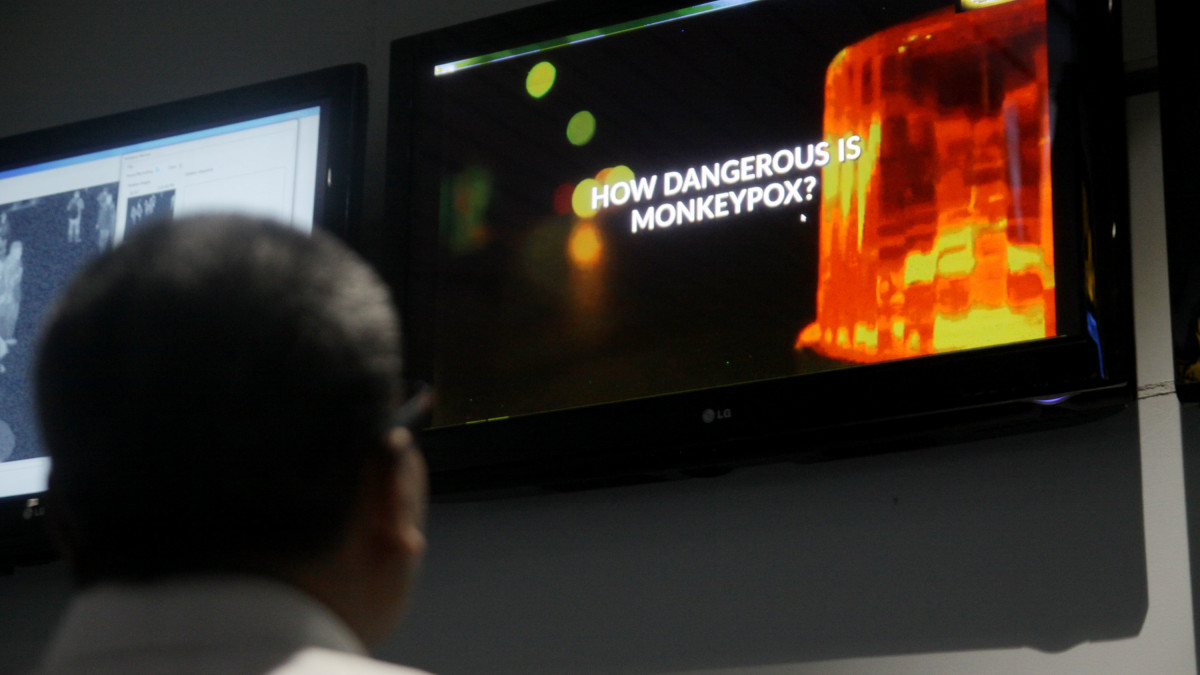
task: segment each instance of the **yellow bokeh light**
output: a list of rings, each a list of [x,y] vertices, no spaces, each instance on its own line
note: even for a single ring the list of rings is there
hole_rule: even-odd
[[[599,209],[592,208],[592,189],[629,182],[636,179],[636,175],[632,169],[624,165],[605,168],[599,171],[594,178],[585,179],[576,186],[572,196],[572,209],[579,218],[587,219],[595,216]]]
[[[619,183],[633,181],[635,177],[634,171],[627,166],[619,165],[605,170],[602,177],[598,175],[597,179],[607,185],[611,186]]]
[[[526,88],[528,93],[533,97],[539,99],[546,95],[553,86],[556,78],[556,68],[550,62],[544,61],[535,65],[529,72],[526,79]]]
[[[593,216],[597,213],[597,209],[592,207],[592,190],[601,186],[600,182],[592,178],[588,178],[580,182],[576,187],[572,196],[572,207],[576,215],[581,218],[589,218]]]

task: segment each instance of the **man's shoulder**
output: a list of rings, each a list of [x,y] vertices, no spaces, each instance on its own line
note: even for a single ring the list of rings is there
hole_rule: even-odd
[[[186,656],[179,654],[139,654],[88,662],[73,663],[30,672],[26,675],[129,675],[135,673],[153,673],[161,675],[327,675],[334,673],[341,675],[431,675],[424,671],[373,659],[362,655],[321,647],[306,647],[282,658],[261,653],[248,654],[228,653],[191,654]]]
[[[298,652],[284,664],[270,673],[274,675],[299,675],[337,673],[344,673],[348,675],[430,675],[424,671],[373,659],[356,654],[318,647],[309,647]]]

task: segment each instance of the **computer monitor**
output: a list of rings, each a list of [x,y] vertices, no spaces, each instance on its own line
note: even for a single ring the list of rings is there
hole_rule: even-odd
[[[1075,0],[872,0],[850,4],[817,0],[726,0],[706,3],[563,0],[395,41],[392,46],[388,184],[398,239],[393,272],[405,307],[409,368],[437,390],[437,406],[423,440],[437,490],[541,485],[616,476],[713,469],[776,457],[828,457],[1078,416],[1128,401],[1131,372],[1128,229],[1120,72],[1119,5]]]
[[[361,176],[365,105],[365,67],[351,64],[0,140],[0,558],[28,547],[45,550],[35,535],[50,464],[40,440],[32,404],[31,373],[41,316],[78,267],[101,251],[120,244],[126,235],[150,222],[203,212],[233,211],[276,219],[308,233],[318,226],[346,237],[355,218]]]

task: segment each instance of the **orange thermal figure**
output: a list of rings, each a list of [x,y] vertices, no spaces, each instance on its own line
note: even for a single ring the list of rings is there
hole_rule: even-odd
[[[800,335],[796,344],[842,360],[872,362],[1054,336],[1055,322],[1046,21],[1045,0],[1020,0],[986,9],[957,13],[950,8],[880,32],[840,52],[827,69],[824,134],[833,149],[842,138],[861,136],[862,155],[855,161],[832,162],[823,168],[817,318]]]

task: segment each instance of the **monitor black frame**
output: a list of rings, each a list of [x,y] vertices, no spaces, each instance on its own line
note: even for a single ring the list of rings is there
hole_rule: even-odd
[[[1163,192],[1167,242],[1169,291],[1172,325],[1175,393],[1181,402],[1191,404],[1200,403],[1200,323],[1200,276],[1197,272],[1196,258],[1200,251],[1200,239],[1197,235],[1191,200],[1195,183],[1200,174],[1194,163],[1195,152],[1200,150],[1200,139],[1195,132],[1196,115],[1200,112],[1200,93],[1192,82],[1190,63],[1192,44],[1183,27],[1184,8],[1159,0],[1157,4],[1158,48],[1157,76],[1162,141]]]

